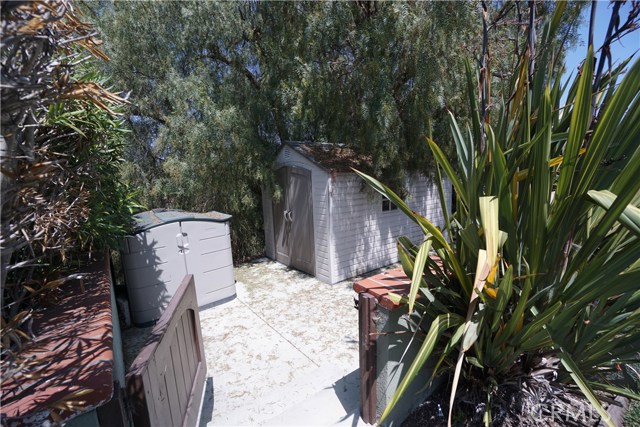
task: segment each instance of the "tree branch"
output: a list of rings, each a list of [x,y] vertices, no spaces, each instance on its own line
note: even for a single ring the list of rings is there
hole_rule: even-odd
[[[199,57],[202,59],[207,58],[215,60],[233,68],[235,70],[246,77],[250,83],[255,89],[260,90],[261,88],[261,84],[257,77],[246,68],[241,65],[238,61],[235,61],[230,58],[222,53],[218,47],[215,47],[211,50],[209,50],[210,54],[204,54]]]

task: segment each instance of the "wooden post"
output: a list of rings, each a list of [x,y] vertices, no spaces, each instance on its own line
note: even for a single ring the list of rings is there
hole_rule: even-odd
[[[376,359],[377,355],[376,346],[376,328],[374,315],[376,310],[376,298],[364,292],[359,294],[359,330],[360,372],[361,376],[360,383],[361,407],[363,421],[372,425],[376,423],[376,409],[377,405],[376,386],[376,378],[377,372]]]

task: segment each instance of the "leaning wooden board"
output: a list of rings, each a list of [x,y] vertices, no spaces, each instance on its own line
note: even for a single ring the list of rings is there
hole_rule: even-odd
[[[154,327],[148,340],[134,361],[127,374],[127,391],[131,405],[133,421],[136,427],[165,426],[196,426],[206,378],[206,364],[196,296],[195,282],[192,275],[187,275],[163,314]]]

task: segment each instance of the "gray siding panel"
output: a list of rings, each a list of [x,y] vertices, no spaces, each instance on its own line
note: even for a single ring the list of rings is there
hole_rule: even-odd
[[[422,240],[422,233],[419,227],[398,210],[382,212],[382,197],[362,189],[362,181],[353,174],[338,174],[333,183],[331,205],[332,225],[331,229],[333,258],[332,281],[337,282],[398,261],[396,244],[397,238],[404,235],[409,237],[416,244]],[[436,186],[428,181],[424,176],[417,175],[409,179],[407,185],[409,196],[407,202],[412,209],[422,214],[439,227],[443,227],[443,218]],[[450,201],[451,188],[448,181],[445,185],[445,193]]]

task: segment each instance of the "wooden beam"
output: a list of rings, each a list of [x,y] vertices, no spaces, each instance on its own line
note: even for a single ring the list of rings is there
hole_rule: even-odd
[[[364,292],[359,294],[359,326],[360,376],[361,411],[363,420],[367,423],[372,424],[376,424],[376,409],[377,405],[376,384],[377,369],[376,362],[377,355],[376,346],[377,334],[376,336],[375,314],[377,303],[375,297]]]

